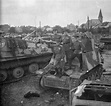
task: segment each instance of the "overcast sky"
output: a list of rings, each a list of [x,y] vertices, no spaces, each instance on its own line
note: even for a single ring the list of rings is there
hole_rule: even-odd
[[[1,0],[1,11],[0,16],[1,20],[1,24],[7,24],[16,26],[25,25],[32,25],[38,27],[39,25],[39,21],[41,21],[41,24],[42,26],[47,25],[51,26],[58,25],[65,26],[68,24],[72,23],[76,25],[77,25],[79,21],[79,25],[86,22],[87,18],[88,15],[90,19],[97,19],[99,12],[100,8],[102,11],[103,17],[103,21],[110,21],[111,23],[111,0]]]

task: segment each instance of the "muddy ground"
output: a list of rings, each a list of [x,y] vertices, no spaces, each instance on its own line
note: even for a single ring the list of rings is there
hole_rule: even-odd
[[[45,89],[39,86],[39,78],[38,76],[30,75],[23,78],[23,79],[17,82],[9,84],[6,84],[2,86],[1,94],[2,106],[68,106],[68,92],[66,91],[60,91],[56,89],[46,89],[45,87]],[[35,93],[27,96],[26,95],[28,93],[30,92]],[[24,96],[25,95],[25,98]]]

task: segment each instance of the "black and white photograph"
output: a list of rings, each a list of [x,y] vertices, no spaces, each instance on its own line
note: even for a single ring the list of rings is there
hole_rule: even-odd
[[[0,0],[0,106],[111,106],[111,0]]]

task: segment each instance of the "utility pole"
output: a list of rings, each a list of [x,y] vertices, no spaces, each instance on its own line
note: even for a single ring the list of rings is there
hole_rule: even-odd
[[[37,36],[37,32],[36,21],[36,15],[35,18],[35,28],[36,34]]]
[[[39,30],[41,32],[39,32],[41,36],[42,32],[41,23],[41,21],[39,21]]]
[[[87,16],[87,18],[88,30],[89,32],[89,16]]]

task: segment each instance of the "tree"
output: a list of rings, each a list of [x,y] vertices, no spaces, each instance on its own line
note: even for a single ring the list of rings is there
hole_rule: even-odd
[[[87,30],[85,26],[85,24],[82,24],[78,30],[81,32],[86,32]]]
[[[15,33],[16,31],[15,32],[15,27],[11,27],[9,31],[11,33]]]
[[[22,34],[22,28],[18,27],[15,27],[15,29],[16,33],[21,34]]]
[[[63,33],[63,28],[61,26],[57,25],[53,27],[53,31],[57,31],[59,33]]]
[[[1,30],[7,33],[9,31],[10,27],[8,24],[3,24],[5,25],[0,25],[0,30]]]
[[[66,27],[64,27],[63,30],[63,32],[67,32],[70,33],[71,31]]]
[[[26,33],[31,33],[32,31],[30,27],[31,26],[21,26],[22,30],[22,32],[28,34]]]

